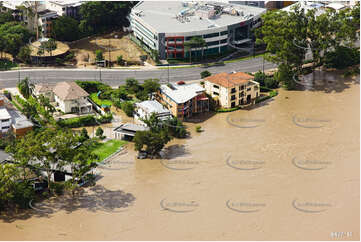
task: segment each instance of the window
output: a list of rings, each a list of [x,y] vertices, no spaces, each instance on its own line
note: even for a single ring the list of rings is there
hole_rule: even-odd
[[[11,127],[9,126],[6,126],[2,127],[2,129],[9,129]]]
[[[210,46],[219,45],[219,41],[210,41],[212,42],[207,42],[207,46]]]
[[[213,92],[213,95],[219,96],[219,93],[215,92]]]
[[[256,97],[258,97],[258,92],[256,92]]]
[[[246,86],[242,85],[240,86],[240,90],[244,89],[245,87]]]
[[[215,85],[213,85],[213,87],[219,89],[219,86]]]
[[[221,36],[228,34],[228,31],[223,31],[221,32],[220,33]]]
[[[231,93],[235,93],[236,92],[236,88],[232,88],[231,91]]]
[[[234,95],[232,95],[231,98],[232,101],[236,99],[236,96]]]
[[[227,39],[222,39],[224,40],[220,40],[220,44],[222,44],[227,43]]]
[[[239,95],[240,98],[244,96],[244,91],[242,91]]]
[[[3,119],[5,120],[0,120],[4,123],[5,122],[9,122],[11,120],[9,119]]]
[[[203,35],[203,38],[209,38],[218,37],[219,35],[218,31],[217,33],[214,33]]]
[[[247,91],[251,91],[251,88],[247,88]]]

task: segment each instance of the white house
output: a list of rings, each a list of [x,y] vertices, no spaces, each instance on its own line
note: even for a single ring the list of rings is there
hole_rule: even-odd
[[[138,103],[136,103],[135,113],[134,118],[135,116],[135,121],[140,124],[144,124],[144,122],[140,120],[142,119],[149,118],[154,112],[160,120],[164,120],[172,117],[172,116],[171,112],[158,102],[154,100],[149,100]]]
[[[0,108],[0,133],[4,133],[8,132],[11,126],[11,117],[9,113],[6,108]]]
[[[36,84],[34,90],[34,95],[38,96],[41,94],[49,98],[50,102],[55,102],[55,106],[63,112],[66,113],[79,113],[81,114],[86,113],[90,113],[92,110],[92,104],[88,100],[89,94],[74,82],[60,82],[56,84],[43,83],[41,84]]]

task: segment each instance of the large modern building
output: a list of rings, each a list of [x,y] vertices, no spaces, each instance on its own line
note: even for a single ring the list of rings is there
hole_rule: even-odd
[[[148,51],[157,51],[161,59],[172,58],[183,58],[189,56],[189,51],[185,50],[184,43],[188,41],[193,37],[201,37],[206,41],[207,45],[205,50],[193,49],[191,54],[199,56],[199,52],[204,51],[204,54],[216,54],[224,52],[232,46],[240,47],[252,41],[251,30],[261,24],[261,15],[266,12],[266,9],[257,7],[221,2],[204,2],[156,1],[144,1],[137,4],[132,10],[130,16],[131,27],[134,37],[145,46]]]

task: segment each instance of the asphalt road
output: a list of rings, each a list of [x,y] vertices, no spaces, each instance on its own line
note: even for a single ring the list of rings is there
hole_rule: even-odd
[[[43,82],[55,82],[81,80],[94,80],[101,81],[112,86],[117,86],[124,84],[124,80],[128,78],[135,78],[140,81],[151,78],[157,78],[162,82],[168,82],[168,68],[164,69],[152,70],[145,70],[135,69],[131,70],[107,69],[38,69],[14,71],[6,71],[0,72],[0,88],[15,87],[18,80],[27,77],[34,83]],[[223,66],[217,66],[205,68],[198,67],[186,68],[169,69],[169,81],[172,82],[183,80],[193,80],[200,79],[200,72],[207,70],[214,74],[222,72],[242,71],[247,72],[252,72],[262,70],[263,66],[263,61],[262,56],[233,63],[228,63]],[[265,61],[264,64],[264,69],[276,68],[276,65]]]

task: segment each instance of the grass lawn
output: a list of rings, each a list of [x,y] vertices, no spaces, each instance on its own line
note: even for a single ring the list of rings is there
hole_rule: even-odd
[[[96,147],[92,152],[97,155],[99,156],[99,161],[102,161],[109,156],[118,150],[119,148],[127,143],[127,141],[119,140],[110,140],[104,143],[99,143]]]
[[[101,107],[103,105],[111,106],[112,105],[112,101],[111,100],[107,100],[99,99],[97,95],[97,93],[94,93],[90,94],[90,96],[91,100],[95,102],[95,103]]]

